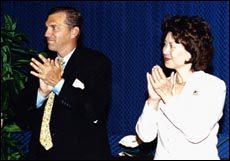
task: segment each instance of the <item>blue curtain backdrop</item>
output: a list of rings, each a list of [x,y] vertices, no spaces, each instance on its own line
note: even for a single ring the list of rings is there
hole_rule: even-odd
[[[175,15],[175,14],[198,15],[202,16],[210,23],[214,38],[215,51],[215,55],[213,63],[213,74],[224,80],[227,86],[227,92],[224,115],[221,121],[220,133],[227,133],[229,136],[229,1],[224,1],[220,2],[196,1],[185,2],[181,1],[158,1],[153,2],[149,1],[144,2],[108,1],[95,2],[93,1],[39,1],[30,2],[16,1],[1,1],[1,26],[4,21],[3,16],[9,14],[17,23],[19,29],[26,32],[30,41],[28,47],[42,51],[45,49],[46,45],[44,38],[45,26],[44,24],[46,19],[48,10],[52,7],[59,5],[64,5],[76,7],[82,14],[84,18],[82,41],[84,45],[98,50],[102,52],[110,58],[113,64],[113,94],[111,108],[109,116],[108,127],[109,135],[119,135],[124,136],[130,134],[135,134],[135,125],[138,118],[141,113],[146,97],[147,88],[146,81],[146,72],[151,70],[152,66],[156,64],[162,65],[162,56],[160,48],[161,31],[160,28],[163,18],[166,14]]]

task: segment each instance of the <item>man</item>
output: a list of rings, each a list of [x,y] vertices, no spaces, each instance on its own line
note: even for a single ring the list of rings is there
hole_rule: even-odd
[[[47,28],[45,34],[47,41],[48,49],[57,53],[55,57],[46,58],[40,54],[38,59],[32,58],[30,64],[32,68],[31,74],[26,86],[20,93],[18,98],[16,110],[19,122],[27,121],[32,129],[32,133],[30,145],[29,158],[38,160],[45,159],[55,160],[64,159],[87,160],[85,159],[100,160],[105,160],[110,158],[110,149],[107,136],[106,125],[107,116],[111,97],[111,62],[106,56],[94,50],[78,46],[77,42],[80,35],[82,19],[81,14],[73,8],[69,7],[57,7],[50,10],[46,24]],[[51,145],[47,148],[42,144],[40,139],[42,134],[41,127],[45,116],[44,111],[47,101],[52,94],[54,94],[54,101],[52,107],[50,120],[47,126],[50,131],[51,141]],[[63,67],[58,63],[59,59],[64,59],[65,63]],[[47,144],[49,142],[42,140]]]

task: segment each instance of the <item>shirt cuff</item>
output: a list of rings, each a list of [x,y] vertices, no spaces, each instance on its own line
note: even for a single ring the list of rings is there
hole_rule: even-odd
[[[41,96],[39,90],[39,88],[37,92],[37,97],[36,106],[37,108],[41,107],[43,103],[48,97],[49,96],[45,97]]]
[[[60,95],[59,94],[65,81],[63,77],[56,85],[55,87],[54,85],[53,91],[56,95]]]

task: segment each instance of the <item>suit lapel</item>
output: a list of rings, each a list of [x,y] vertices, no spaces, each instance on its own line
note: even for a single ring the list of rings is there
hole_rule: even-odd
[[[80,53],[81,55],[81,53],[78,48],[77,48],[71,56],[64,70],[64,72],[63,77],[65,78],[69,78],[70,76],[73,72],[75,73],[77,72],[81,57]]]

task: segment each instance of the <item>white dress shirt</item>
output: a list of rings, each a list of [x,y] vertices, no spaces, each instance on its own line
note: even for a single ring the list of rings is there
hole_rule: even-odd
[[[150,107],[145,103],[143,111],[138,120],[136,126],[136,130],[137,134],[143,142],[152,142],[157,136],[157,146],[154,160],[195,160],[193,159],[202,160],[219,160],[218,151],[216,146],[218,141],[217,136],[219,128],[218,122],[223,115],[223,111],[226,93],[226,86],[223,80],[202,71],[194,72],[184,87],[180,95],[171,97],[173,98],[165,105],[161,100],[157,111]]]

